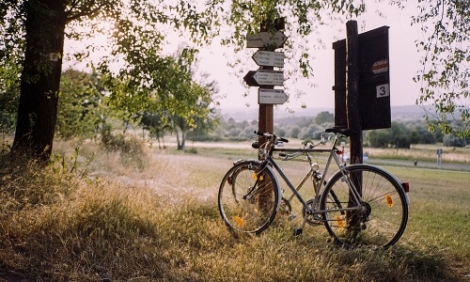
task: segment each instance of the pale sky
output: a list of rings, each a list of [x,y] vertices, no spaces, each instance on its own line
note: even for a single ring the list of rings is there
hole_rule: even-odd
[[[390,70],[390,92],[391,106],[414,105],[419,93],[420,86],[411,80],[421,67],[419,61],[422,56],[418,53],[415,41],[424,37],[418,26],[411,26],[411,18],[414,6],[403,10],[383,4],[371,4],[386,7],[387,17],[376,15],[374,6],[368,6],[370,11],[356,19],[360,33],[384,26],[389,26]],[[335,26],[324,26],[320,34],[322,40],[326,45],[324,49],[318,50],[310,50],[315,58],[312,62],[314,77],[298,82],[286,81],[284,89],[291,97],[287,104],[277,107],[281,109],[287,107],[292,108],[299,112],[306,111],[310,108],[320,107],[334,108],[334,93],[332,89],[334,82],[334,51],[332,47],[333,42],[346,38],[346,24],[342,23]],[[231,56],[230,50],[221,48],[218,44],[214,44],[211,48],[202,52],[199,70],[210,73],[212,78],[219,82],[220,94],[225,94],[226,98],[220,100],[221,108],[243,108],[248,104],[252,107],[258,107],[257,100],[258,87],[250,87],[248,98],[243,96],[246,86],[241,78],[249,71],[259,69],[251,57],[258,49],[247,49],[244,59],[248,62],[239,79],[233,75],[226,63]],[[298,90],[303,91],[307,94],[296,100],[293,94]],[[300,109],[302,104],[306,105],[307,109]],[[313,42],[318,35],[312,35]],[[315,88],[311,88],[310,84],[316,84]]]
[[[390,70],[390,92],[391,106],[414,105],[419,93],[420,86],[411,80],[421,67],[419,61],[422,57],[417,51],[415,41],[424,37],[418,26],[411,26],[411,16],[417,13],[414,11],[416,4],[410,4],[406,9],[402,10],[384,3],[373,3],[367,3],[368,11],[356,19],[360,33],[384,26],[389,26]],[[334,82],[334,51],[332,47],[333,42],[346,38],[345,23],[336,23],[326,26],[308,38],[309,42],[315,42],[320,38],[324,45],[324,49],[310,49],[309,53],[314,59],[310,60],[313,68],[314,77],[297,81],[288,78],[283,87],[275,87],[282,89],[290,96],[289,100],[286,104],[276,107],[281,110],[287,107],[300,113],[312,108],[334,108],[334,93],[332,89]],[[217,40],[210,47],[206,47],[201,51],[200,60],[197,70],[211,74],[210,79],[218,82],[219,88],[219,94],[226,97],[219,100],[222,109],[227,108],[244,108],[248,104],[252,108],[257,106],[258,87],[247,88],[242,78],[248,71],[259,69],[251,57],[257,49],[247,49],[236,55],[245,63],[233,69],[226,64],[232,61],[235,55],[231,49],[220,46]],[[66,50],[80,49],[80,45],[76,43],[66,42]],[[175,42],[175,46],[171,46],[169,53],[172,54],[182,42]],[[378,16],[376,12],[378,8],[383,14],[386,10],[386,16]],[[299,98],[295,97],[298,91],[307,93]],[[71,66],[71,62],[65,62],[64,69]],[[300,105],[306,105],[306,109],[302,109]],[[247,98],[242,95],[249,92]],[[286,53],[287,50],[278,49]],[[233,73],[238,71],[238,76]],[[288,33],[284,32],[288,37]]]

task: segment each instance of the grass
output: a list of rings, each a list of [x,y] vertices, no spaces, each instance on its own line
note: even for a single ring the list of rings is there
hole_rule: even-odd
[[[134,140],[133,145],[141,147],[130,155],[117,151],[107,151],[93,143],[57,143],[54,149],[57,156],[53,165],[45,170],[13,164],[3,157],[0,169],[0,281],[288,281],[468,281],[470,258],[470,195],[467,190],[470,174],[417,168],[385,167],[403,180],[411,183],[411,200],[409,224],[402,239],[391,249],[372,252],[366,249],[344,250],[333,245],[322,226],[308,226],[301,237],[293,237],[292,230],[299,221],[290,222],[280,216],[262,235],[233,237],[225,228],[217,209],[217,191],[220,179],[236,158],[255,158],[253,151],[240,149],[193,148],[188,154],[170,148],[162,152]],[[281,163],[294,179],[300,179],[305,163]]]

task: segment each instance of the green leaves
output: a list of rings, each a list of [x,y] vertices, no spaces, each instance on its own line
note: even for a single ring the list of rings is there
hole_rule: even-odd
[[[419,8],[422,13],[413,18],[413,24],[422,24],[422,30],[427,38],[418,44],[424,54],[423,65],[423,70],[415,77],[415,81],[422,84],[421,95],[417,101],[420,105],[430,101],[439,113],[436,122],[444,132],[459,135],[470,136],[469,106],[464,104],[470,102],[464,99],[468,97],[468,81],[470,77],[469,52],[470,54],[470,17],[470,8],[466,1],[439,0],[441,1],[420,1]]]
[[[57,134],[65,140],[75,137],[82,139],[94,137],[97,129],[103,120],[101,119],[105,113],[104,105],[102,104],[103,98],[97,76],[74,70],[68,70],[62,75],[61,86],[61,90],[58,109],[57,130]]]

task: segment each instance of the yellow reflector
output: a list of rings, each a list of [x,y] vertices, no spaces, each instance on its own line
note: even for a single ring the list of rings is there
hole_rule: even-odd
[[[388,194],[386,195],[386,199],[387,205],[391,208],[393,205],[393,201],[392,197]]]
[[[263,176],[258,174],[255,172],[253,172],[252,177],[252,178],[256,180],[257,179],[259,178],[260,181],[263,181]]]
[[[345,226],[344,221],[340,218],[342,217],[338,216],[336,218],[337,224],[338,222],[339,227],[344,228]]]
[[[245,224],[244,220],[240,217],[239,216],[235,216],[234,219],[237,224],[241,226],[244,226]]]

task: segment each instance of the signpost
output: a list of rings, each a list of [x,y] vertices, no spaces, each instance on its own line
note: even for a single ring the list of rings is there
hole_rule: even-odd
[[[244,80],[248,86],[259,86],[258,93],[259,115],[259,131],[273,133],[274,129],[273,114],[273,104],[282,104],[287,101],[288,97],[282,89],[274,89],[274,86],[283,86],[284,78],[283,70],[274,70],[274,68],[284,68],[284,52],[275,52],[276,49],[282,47],[287,38],[281,30],[285,29],[284,18],[279,19],[267,20],[261,24],[259,33],[246,36],[247,44],[247,48],[259,48],[252,57],[255,62],[260,68],[257,70],[251,70],[245,75]],[[259,144],[266,142],[266,137],[262,136],[259,139]],[[274,32],[271,30],[277,30]]]
[[[383,26],[357,35],[357,46],[356,51],[358,59],[357,70],[358,104],[360,119],[362,130],[367,130],[387,128],[391,128],[390,91],[390,71],[389,48],[389,39],[388,35],[389,27]],[[347,44],[348,40],[344,39],[333,43],[333,48],[335,51],[335,83],[334,87],[335,95],[335,126],[349,126],[347,114],[351,112],[348,108],[351,105],[346,102],[349,92],[347,86],[348,81],[347,76],[351,74],[352,66],[347,64],[347,59],[350,58],[354,50],[348,49]]]
[[[440,167],[441,167],[442,163],[442,158],[441,160],[442,154],[442,149],[440,148],[438,149],[437,150],[437,166]]]
[[[260,88],[258,91],[258,103],[261,104],[283,104],[288,100],[288,96],[285,93],[283,89],[266,89]]]
[[[362,131],[376,129],[391,128],[390,93],[390,76],[388,27],[384,26],[361,34],[357,33],[357,22],[349,21],[346,26],[347,30],[347,38],[333,43],[333,48],[335,52],[335,84],[333,88],[335,92],[335,126],[353,129],[355,133],[350,136],[350,145],[351,163],[363,163]]]

